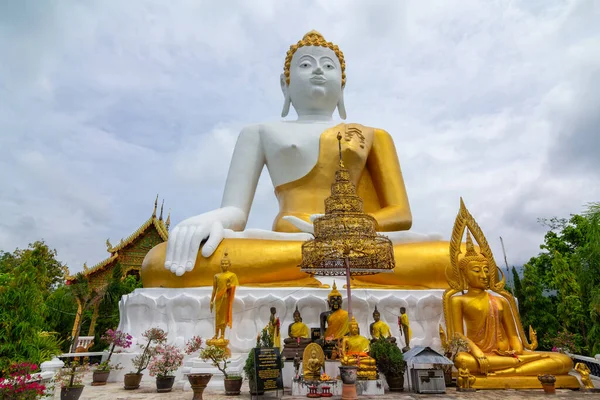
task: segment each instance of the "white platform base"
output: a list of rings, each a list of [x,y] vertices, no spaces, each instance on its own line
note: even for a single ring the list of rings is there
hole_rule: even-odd
[[[168,342],[183,348],[186,341],[196,334],[206,339],[214,336],[214,318],[209,309],[212,287],[182,289],[148,288],[137,289],[121,299],[119,329],[132,335],[134,344],[123,353],[113,354],[112,361],[121,363],[124,369],[110,373],[109,382],[122,381],[124,374],[132,370],[131,360],[140,350],[136,343],[145,344],[142,333],[152,327],[163,328],[168,334]],[[331,289],[303,288],[269,288],[237,287],[233,310],[233,329],[227,331],[226,336],[229,340],[232,357],[239,357],[240,373],[249,351],[255,346],[257,333],[269,323],[270,307],[276,307],[278,316],[281,321],[282,337],[287,337],[287,326],[293,322],[293,313],[297,305],[305,323],[310,327],[319,327],[319,314],[328,308],[326,299]],[[438,331],[439,324],[443,322],[442,298],[443,290],[393,290],[355,289],[352,293],[352,303],[353,313],[359,324],[361,335],[369,336],[369,328],[375,304],[381,314],[381,319],[388,323],[400,347],[404,347],[404,338],[400,337],[397,322],[400,307],[406,307],[412,331],[411,346],[424,345],[440,350],[441,346]],[[178,386],[184,385],[183,370],[189,366],[190,357],[186,357],[184,365],[175,375]],[[334,378],[340,374],[335,364],[330,371],[326,366],[326,373]],[[199,368],[216,375],[220,374],[216,368],[205,365]],[[284,382],[290,382],[289,376],[293,377],[293,365],[289,374],[286,367]],[[143,381],[155,381],[145,370]],[[210,385],[221,383],[214,376]],[[344,294],[344,308],[347,309],[347,300]],[[342,282],[338,282],[343,295]]]

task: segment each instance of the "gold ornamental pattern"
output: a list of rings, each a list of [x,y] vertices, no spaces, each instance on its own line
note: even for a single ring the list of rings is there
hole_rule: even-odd
[[[315,238],[306,242],[302,246],[302,261],[300,265],[301,271],[314,275],[337,276],[346,274],[346,258],[349,262],[350,275],[369,275],[384,272],[391,272],[395,267],[393,245],[387,237],[376,234],[376,219],[364,212],[362,199],[356,194],[356,188],[350,180],[350,175],[340,157],[340,167],[336,173],[334,182],[331,186],[331,196],[325,200],[325,215],[314,220],[314,232]],[[341,132],[337,137],[341,147]]]

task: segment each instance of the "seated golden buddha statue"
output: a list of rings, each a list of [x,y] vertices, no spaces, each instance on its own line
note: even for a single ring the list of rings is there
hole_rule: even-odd
[[[342,50],[313,30],[288,49],[280,84],[284,95],[283,117],[294,107],[298,115],[298,121],[277,121],[248,126],[241,131],[234,150],[220,208],[183,220],[171,231],[168,242],[157,245],[147,255],[142,266],[143,287],[197,287],[211,285],[211,276],[218,272],[222,249],[229,248],[232,267],[242,286],[321,286],[320,281],[299,270],[302,243],[312,237],[314,216],[324,212],[324,200],[330,195],[330,186],[338,166],[337,134],[343,134],[343,159],[358,194],[364,200],[364,211],[375,218],[377,231],[385,234],[393,243],[397,268],[394,273],[360,276],[353,279],[353,285],[413,289],[446,288],[445,271],[448,261],[448,242],[437,240],[437,236],[409,232],[412,220],[408,197],[392,137],[386,131],[354,123],[349,124],[334,122],[331,116],[337,107],[342,120],[346,117],[343,94],[346,82],[345,62]],[[259,177],[266,164],[280,207],[271,230],[245,229]]]
[[[446,290],[443,296],[445,318],[447,330],[446,338],[457,336],[468,342],[468,352],[459,352],[454,359],[455,367],[468,369],[476,378],[473,387],[478,389],[507,388],[540,388],[537,374],[552,374],[556,376],[556,387],[571,388],[579,387],[577,380],[574,376],[568,375],[573,365],[571,358],[564,354],[549,352],[534,352],[537,345],[537,338],[534,330],[530,327],[531,344],[526,339],[514,297],[504,289],[504,277],[498,281],[501,272],[497,267],[488,244],[480,228],[466,208],[461,198],[460,210],[456,220],[450,245],[451,265],[447,275],[450,288]],[[465,255],[461,255],[461,241],[465,230],[467,230],[466,249]],[[478,243],[480,251],[476,249],[471,238],[471,232]]]
[[[384,338],[394,343],[396,342],[396,338],[392,336],[390,326],[379,318],[381,317],[376,305],[374,310],[373,315],[374,322],[370,324],[370,333],[373,341],[377,340],[381,338]]]
[[[304,380],[319,380],[324,363],[324,355],[322,350],[320,346],[314,343],[310,343],[305,349],[303,353],[303,376]]]
[[[303,351],[307,345],[311,342],[310,331],[307,325],[303,323],[300,311],[298,309],[297,305],[293,315],[294,322],[288,326],[288,338],[284,338],[284,346],[282,355],[288,359],[293,358],[297,351]]]
[[[376,361],[369,356],[370,346],[370,340],[359,334],[359,326],[355,318],[353,316],[349,326],[349,335],[344,337],[341,342],[340,351],[341,355],[340,360],[342,365],[354,365],[358,366],[357,377],[364,380],[373,380],[377,379],[377,374]]]

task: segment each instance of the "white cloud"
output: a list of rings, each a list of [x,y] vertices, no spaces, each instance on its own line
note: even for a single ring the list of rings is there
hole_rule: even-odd
[[[188,1],[174,3],[146,1],[110,2],[97,0],[88,2],[6,2],[0,5],[0,143],[0,176],[4,186],[0,200],[0,249],[9,251],[43,237],[75,271],[103,259],[106,236],[116,242],[133,231],[150,215],[155,194],[165,197],[174,222],[218,206],[235,138],[241,126],[279,117],[282,100],[278,82],[285,53],[307,30],[316,29],[340,46],[346,55],[348,83],[345,95],[349,120],[386,129],[394,136],[411,201],[416,231],[449,234],[462,195],[500,257],[498,235],[504,238],[510,262],[521,263],[537,253],[544,231],[535,219],[579,212],[584,204],[600,198],[600,153],[598,76],[600,71],[599,5],[593,1],[528,1],[340,2],[321,1],[288,3],[276,1],[219,3]],[[248,226],[269,228],[277,207],[266,171],[260,181]]]

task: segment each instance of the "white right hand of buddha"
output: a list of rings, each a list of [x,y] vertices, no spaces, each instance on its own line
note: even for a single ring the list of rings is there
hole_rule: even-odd
[[[202,248],[202,256],[209,257],[213,254],[223,239],[225,229],[236,229],[240,224],[245,224],[246,217],[244,212],[238,208],[234,207],[224,207],[186,219],[178,224],[169,235],[166,256],[165,267],[178,276],[182,276],[185,271],[191,271],[194,267],[199,248],[203,240],[207,240]]]

